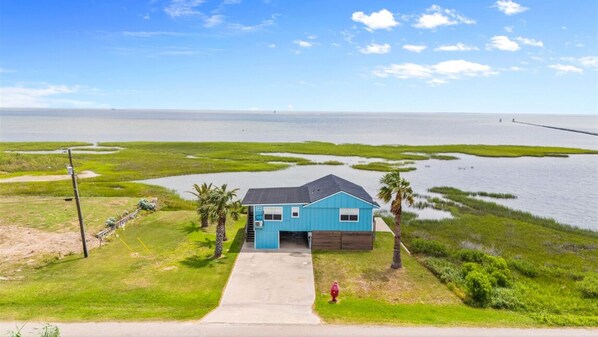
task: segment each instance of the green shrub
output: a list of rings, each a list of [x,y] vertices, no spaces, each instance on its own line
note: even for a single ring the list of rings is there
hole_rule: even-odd
[[[538,271],[534,265],[526,261],[518,259],[512,259],[511,261],[510,259],[508,265],[512,268],[516,270],[523,275],[532,278],[538,276]]]
[[[594,299],[598,298],[598,276],[595,274],[589,274],[584,277],[585,278],[581,281],[576,282],[579,290],[580,290],[584,298],[592,298]]]
[[[495,288],[492,293],[490,301],[490,307],[498,309],[505,309],[514,310],[519,309],[523,306],[512,289],[500,288]]]
[[[470,272],[475,271],[479,271],[481,270],[481,266],[479,264],[472,262],[465,262],[461,267],[461,274],[464,279]]]
[[[418,254],[437,257],[443,257],[448,256],[448,250],[440,243],[434,240],[414,239],[411,246],[411,250],[414,254]]]
[[[117,221],[114,217],[111,217],[107,219],[105,223],[107,227],[114,227],[116,225]]]
[[[471,262],[482,263],[484,259],[485,253],[478,250],[470,249],[461,249],[456,253],[456,257],[460,260],[466,262]]]
[[[156,208],[156,204],[153,203],[145,199],[141,199],[138,203],[138,207],[143,210],[150,211],[154,211]]]
[[[490,280],[493,285],[499,287],[511,287],[512,283],[510,277],[506,275],[504,271],[500,271],[496,270],[490,274]]]
[[[491,282],[488,277],[485,273],[480,271],[474,270],[468,274],[465,278],[465,283],[468,292],[472,299],[478,304],[483,307],[487,306],[491,298],[493,290]]]

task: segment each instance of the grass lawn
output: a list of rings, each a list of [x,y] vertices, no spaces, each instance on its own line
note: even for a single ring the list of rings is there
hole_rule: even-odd
[[[536,324],[532,319],[522,314],[499,310],[472,308],[467,306],[431,273],[413,258],[403,252],[404,269],[400,270],[392,270],[390,266],[393,244],[393,236],[389,233],[377,233],[374,250],[369,252],[314,251],[313,258],[316,287],[316,312],[326,321],[332,323],[345,323],[415,325],[484,326],[531,326]],[[338,281],[341,288],[340,301],[336,304],[330,304],[329,289],[333,281]]]
[[[193,211],[159,211],[143,217],[119,232],[108,245],[91,251],[88,260],[79,255],[73,255],[22,271],[23,280],[3,281],[0,287],[0,320],[80,321],[135,320],[175,320],[198,319],[217,306],[242,242],[242,229],[244,218],[228,226],[229,240],[225,245],[225,257],[217,260],[209,259],[213,251],[215,237],[213,225],[205,231],[198,228],[197,214]],[[149,248],[144,248],[141,241]]]
[[[0,197],[0,225],[15,225],[39,229],[47,231],[79,231],[79,226],[75,200],[67,202],[63,198],[55,197],[13,196],[15,197]],[[136,208],[139,198],[123,197],[82,197],[81,202],[86,228],[90,233],[96,233],[105,227],[105,221],[110,217],[118,217],[125,211],[131,211]]]

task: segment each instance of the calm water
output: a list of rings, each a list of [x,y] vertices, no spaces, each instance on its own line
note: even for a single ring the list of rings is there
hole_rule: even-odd
[[[95,142],[100,141],[125,141],[144,140],[167,141],[299,141],[314,140],[338,143],[393,144],[506,144],[568,146],[598,149],[598,137],[511,123],[512,118],[522,121],[589,131],[598,132],[598,115],[584,116],[468,114],[430,114],[412,113],[390,114],[358,113],[267,113],[211,112],[140,110],[28,110],[0,109],[0,141],[52,141],[71,140]]]
[[[517,194],[518,199],[492,199],[492,201],[517,209],[527,211],[537,215],[553,218],[563,223],[598,230],[598,156],[587,156],[579,155],[568,158],[526,158],[496,159],[462,155],[458,155],[461,160],[447,161],[433,160],[416,162],[417,170],[403,173],[404,178],[409,179],[416,193],[427,194],[429,188],[437,186],[450,186],[470,191],[480,191]],[[171,177],[146,180],[144,182],[174,189],[185,198],[192,199],[192,195],[188,193],[193,183],[212,182],[218,185],[226,183],[240,189],[239,195],[243,196],[249,187],[257,187],[298,186],[331,173],[352,181],[364,187],[372,196],[376,195],[382,173],[352,169],[348,165],[338,166],[316,165],[318,166],[294,166],[287,169],[273,172],[253,172],[202,174]],[[356,163],[356,157],[350,157],[347,161],[344,157],[322,156],[304,156],[317,161],[335,159],[349,164]],[[443,217],[443,213],[426,210],[423,215],[426,219]]]
[[[0,109],[0,141],[86,141],[90,142],[147,140],[162,141],[299,141],[314,140],[341,143],[390,144],[506,144],[564,146],[598,149],[598,137],[512,123],[511,118],[521,121],[594,132],[598,132],[598,115],[579,116],[489,114],[445,114],[303,113],[255,113],[243,112],[128,110],[30,110]],[[465,190],[512,193],[519,197],[515,200],[498,200],[502,204],[580,227],[598,230],[598,156],[572,156],[568,158],[482,158],[460,155],[460,161],[418,161],[416,171],[405,173],[417,192],[424,193],[429,187],[445,185],[457,187]],[[154,179],[147,182],[175,189],[184,195],[193,183],[209,181],[219,184],[226,183],[241,188],[241,196],[247,188],[259,186],[294,186],[333,173],[362,185],[374,196],[377,189],[380,173],[354,170],[347,165],[364,159],[341,157],[340,161],[347,162],[345,166],[299,166],[276,172],[256,173],[227,173]],[[431,214],[427,216],[440,217],[446,214]]]

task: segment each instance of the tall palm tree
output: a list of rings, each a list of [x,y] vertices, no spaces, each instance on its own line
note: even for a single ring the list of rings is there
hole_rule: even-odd
[[[195,192],[191,191],[187,192],[195,195],[198,199],[198,208],[197,210],[200,216],[201,225],[202,229],[208,227],[209,223],[209,215],[207,211],[207,205],[209,201],[210,197],[210,193],[212,192],[213,188],[212,183],[207,184],[205,181],[201,186],[195,184],[193,185]]]
[[[378,193],[379,198],[388,203],[393,199],[391,205],[391,211],[395,218],[395,228],[394,232],[395,236],[393,258],[391,268],[396,269],[402,268],[401,251],[401,224],[402,202],[406,200],[410,207],[414,203],[413,191],[408,181],[400,177],[400,171],[396,169],[384,175],[380,180],[381,187]]]
[[[240,203],[237,199],[237,189],[228,190],[226,184],[219,187],[214,188],[210,194],[209,200],[209,204],[204,207],[212,221],[217,221],[216,234],[216,241],[214,255],[215,258],[219,258],[222,254],[225,234],[225,228],[227,216],[230,216],[233,220],[237,221],[239,217],[241,206],[240,208]]]

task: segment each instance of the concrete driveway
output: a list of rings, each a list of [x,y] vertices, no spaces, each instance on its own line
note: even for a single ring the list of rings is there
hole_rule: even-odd
[[[320,324],[320,319],[313,313],[312,308],[315,298],[314,278],[311,252],[307,247],[291,246],[283,247],[277,251],[257,251],[252,248],[252,244],[245,244],[238,257],[224,292],[220,306],[201,320],[201,324],[214,323],[250,323],[273,324]]]

